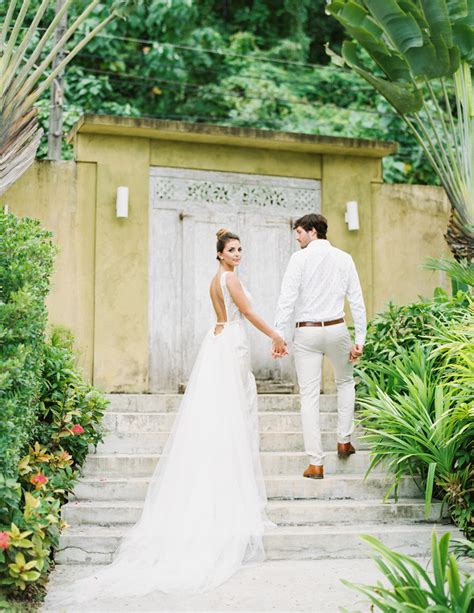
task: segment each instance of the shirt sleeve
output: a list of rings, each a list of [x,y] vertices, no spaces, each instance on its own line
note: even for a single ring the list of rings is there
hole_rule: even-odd
[[[367,322],[366,319],[366,311],[359,278],[355,265],[351,258],[349,273],[348,285],[346,294],[351,311],[355,329],[355,343],[361,345],[365,344]]]
[[[277,305],[275,319],[275,329],[282,337],[288,340],[288,329],[298,296],[301,281],[303,265],[301,258],[294,257],[300,253],[298,252],[291,257],[283,278],[280,295]]]

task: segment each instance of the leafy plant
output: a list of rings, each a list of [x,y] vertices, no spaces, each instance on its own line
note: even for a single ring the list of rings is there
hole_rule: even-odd
[[[40,392],[45,330],[47,322],[45,299],[48,292],[56,249],[51,240],[51,233],[42,230],[38,221],[26,218],[20,219],[0,211],[0,405],[2,417],[0,421],[0,472],[7,476],[15,476],[20,454],[26,446],[36,419],[36,410]]]
[[[0,212],[0,406],[2,417],[0,421],[0,588],[9,594],[26,593],[29,597],[36,587],[45,584],[53,549],[58,545],[61,525],[60,508],[76,482],[90,444],[96,445],[102,438],[100,423],[108,402],[99,392],[86,383],[76,366],[72,335],[64,329],[55,329],[47,342],[45,332],[47,317],[45,302],[56,249],[51,240],[51,234],[41,229],[37,220],[22,219]]]
[[[474,558],[474,542],[466,539],[454,539],[451,544],[450,550],[452,551],[457,558]]]
[[[424,267],[429,270],[440,270],[446,272],[451,279],[453,284],[453,294],[460,290],[463,291],[467,291],[468,287],[474,287],[474,263],[465,260],[455,261],[444,258],[439,259],[430,259],[425,263]]]
[[[58,450],[68,452],[72,458],[75,466],[81,466],[88,452],[88,445],[96,445],[104,438],[100,425],[108,403],[103,395],[84,381],[75,364],[76,357],[73,348],[73,339],[69,331],[55,326],[50,341],[45,347],[42,389],[38,413],[38,421],[34,431],[34,439],[47,446],[52,451]]]
[[[424,490],[427,515],[433,493],[445,500],[456,524],[470,537],[474,531],[473,465],[474,443],[474,311],[470,308],[460,313],[452,307],[462,298],[458,296],[454,301],[443,300],[443,306],[451,305],[450,310],[434,311],[437,317],[421,318],[422,335],[413,334],[420,322],[410,324],[402,346],[387,330],[386,316],[382,315],[369,331],[369,356],[364,356],[358,369],[362,384],[359,389],[360,420],[365,430],[364,438],[370,443],[373,456],[368,473],[383,461],[394,477],[392,488],[396,488],[402,475],[411,475],[417,478]],[[397,318],[391,318],[388,324],[396,330]],[[467,295],[462,299],[469,304],[471,298]],[[451,320],[446,316],[448,312],[455,315]],[[419,305],[411,305],[412,309],[419,309]],[[405,315],[403,307],[400,313],[403,319]]]
[[[36,423],[29,432],[30,444],[16,467],[17,479],[7,479],[0,474],[0,585],[11,594],[22,592],[35,585],[44,585],[49,570],[52,551],[58,546],[61,526],[60,509],[77,481],[89,444],[95,444],[102,439],[100,424],[107,402],[103,396],[84,381],[75,364],[72,334],[62,328],[55,328],[49,342],[43,346],[44,357]]]
[[[347,65],[376,89],[399,114],[422,148],[446,191],[452,207],[450,223],[445,238],[456,259],[466,258],[470,262],[474,256],[473,146],[474,138],[474,101],[472,83],[472,73],[474,66],[474,9],[472,3],[464,0],[329,0],[328,10],[343,26],[351,39],[343,42],[341,56],[327,50],[339,66]],[[361,60],[360,50],[370,57],[370,64]]]
[[[8,526],[2,526],[0,533],[0,585],[5,590],[12,591],[19,590],[24,591],[28,585],[39,581],[44,583],[50,564],[50,557],[51,548],[59,544],[60,524],[60,500],[49,495],[43,495],[39,492],[34,493],[24,492],[24,501],[22,514],[18,523],[13,522]]]
[[[433,333],[433,327],[452,322],[462,321],[466,315],[466,308],[469,303],[469,296],[462,292],[458,292],[455,296],[449,297],[442,289],[437,289],[432,300],[423,300],[407,305],[398,306],[390,303],[386,310],[376,316],[368,325],[367,338],[363,356],[358,365],[357,371],[359,375],[372,368],[372,364],[389,363],[398,356],[400,348],[411,348],[418,342],[427,342]],[[363,392],[365,385],[361,385],[358,391]]]
[[[449,553],[450,534],[446,533],[440,537],[439,541],[433,531],[432,540],[432,576],[414,558],[391,550],[375,537],[365,535],[361,538],[372,547],[375,562],[385,578],[386,583],[379,582],[375,585],[358,585],[343,579],[344,584],[368,597],[373,606],[378,610],[390,613],[416,611],[424,612],[429,611],[464,613],[470,613],[474,604],[474,576],[461,572],[454,555]]]

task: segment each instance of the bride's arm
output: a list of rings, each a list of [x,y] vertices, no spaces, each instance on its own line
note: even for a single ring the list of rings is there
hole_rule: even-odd
[[[233,273],[229,273],[225,280],[231,296],[234,302],[244,317],[254,326],[260,331],[274,341],[282,341],[284,344],[284,339],[272,328],[253,310],[249,301],[243,289],[239,278]]]

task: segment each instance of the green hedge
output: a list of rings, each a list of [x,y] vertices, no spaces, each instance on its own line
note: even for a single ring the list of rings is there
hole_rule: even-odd
[[[77,368],[72,336],[68,331],[56,327],[50,338],[46,338],[47,312],[45,303],[56,250],[52,242],[50,233],[41,229],[38,221],[0,213],[0,407],[1,411],[0,432],[0,591],[14,598],[21,592],[22,599],[37,600],[47,576],[62,527],[60,510],[78,478],[90,444],[95,445],[102,439],[100,424],[108,403],[103,395],[85,382]],[[0,609],[8,604],[0,599]]]
[[[41,375],[43,364],[43,352],[47,315],[45,299],[49,289],[56,248],[51,241],[52,234],[42,229],[38,221],[30,219],[18,219],[13,215],[0,212],[0,409],[2,418],[0,422],[0,473],[10,477],[15,476],[20,455],[26,447],[35,422],[41,385]]]

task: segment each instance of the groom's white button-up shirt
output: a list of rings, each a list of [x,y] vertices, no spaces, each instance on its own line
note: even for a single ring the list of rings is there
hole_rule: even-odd
[[[366,312],[359,279],[352,257],[347,253],[332,246],[328,240],[318,239],[312,241],[303,249],[294,253],[291,257],[284,276],[276,313],[275,328],[283,337],[288,337],[287,332],[294,311],[296,321],[330,321],[344,316],[344,301],[347,296],[354,322],[356,344],[364,344],[366,333]]]

